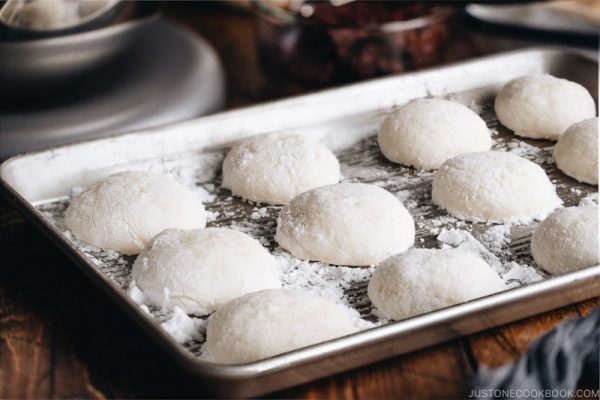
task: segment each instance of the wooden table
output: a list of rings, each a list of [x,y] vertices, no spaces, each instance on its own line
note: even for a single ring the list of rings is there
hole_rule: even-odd
[[[0,199],[0,398],[42,398],[203,397],[207,389],[199,382],[181,372],[156,346],[89,282],[76,268],[13,209],[4,201]],[[587,315],[600,303],[599,299],[593,299],[528,319],[423,350],[274,394],[278,398],[453,398],[465,396],[468,380],[480,366],[497,366],[518,359],[530,342],[552,329],[563,319]],[[227,71],[229,87],[229,108],[273,98],[267,82],[260,74],[256,62],[251,15],[233,8],[214,5],[175,4],[168,7],[166,17],[180,22],[199,32],[211,41],[219,51]],[[453,45],[453,58],[459,59],[492,51],[488,39],[466,34]],[[506,45],[496,40],[496,48]]]

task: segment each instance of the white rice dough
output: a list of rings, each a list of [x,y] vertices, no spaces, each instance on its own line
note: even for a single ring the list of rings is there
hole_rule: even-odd
[[[582,121],[571,126],[565,132],[558,141],[554,149],[553,154],[557,166],[566,174],[581,182],[598,185],[598,117]]]
[[[376,264],[393,254],[404,251],[414,244],[415,230],[413,218],[399,200],[392,194],[377,186],[359,183],[341,183],[322,187],[303,193],[293,199],[289,206],[284,207],[280,213],[277,224],[276,239],[280,246],[299,258],[305,260],[315,260],[330,264],[356,266],[366,266]]]
[[[596,116],[596,106],[594,100],[586,88],[577,83],[545,74],[543,75],[527,75],[512,80],[505,84],[498,94],[495,100],[495,111],[500,122],[519,136],[540,139],[558,140],[568,127],[577,122]]]
[[[340,169],[338,161],[331,151],[323,145],[309,137],[293,134],[271,134],[258,136],[245,141],[233,147],[226,157],[223,163],[223,187],[230,189],[234,194],[253,201],[272,204],[288,204],[291,199],[301,193],[314,188],[330,184],[337,183],[340,179]]]
[[[157,235],[136,259],[132,271],[132,278],[136,284],[148,297],[153,305],[171,310],[178,306],[188,314],[205,315],[214,311],[229,301],[248,293],[281,286],[274,257],[256,240],[241,232],[224,228],[207,228],[188,230],[166,230]]]
[[[532,236],[531,249],[534,259],[538,266],[553,274],[562,274],[600,263],[600,257],[598,245],[599,236],[598,231],[599,227],[598,220],[598,206],[589,206],[562,208],[552,213],[537,227]]]
[[[460,154],[464,153],[490,150],[492,143],[490,133],[483,119],[467,107],[461,104],[441,99],[422,99],[412,101],[401,107],[385,119],[379,130],[378,139],[380,148],[385,157],[393,162],[414,167],[421,170],[430,170],[439,168],[446,160]]]
[[[128,254],[138,254],[155,235],[168,228],[187,229],[201,228],[205,226],[206,220],[205,210],[198,196],[190,190],[169,177],[149,172],[135,171],[127,171],[111,175],[88,187],[71,202],[65,214],[65,225],[79,239],[93,246]]]
[[[246,295],[228,303],[209,318],[206,347],[211,358],[218,363],[235,364],[252,362],[353,333],[356,331],[351,319],[349,311],[344,307],[321,297],[305,292],[289,289],[267,290]]]
[[[460,155],[449,160],[434,174],[432,189],[432,201],[459,219],[478,222],[521,223],[527,223],[534,219],[541,220],[562,204],[553,185],[542,168],[535,163],[513,154],[502,152],[480,152]]]
[[[376,267],[368,286],[368,295],[380,315],[388,319],[399,320],[411,317],[495,293],[506,289],[505,283],[485,261],[475,255],[455,249],[417,249],[413,248],[402,254],[392,256]]]

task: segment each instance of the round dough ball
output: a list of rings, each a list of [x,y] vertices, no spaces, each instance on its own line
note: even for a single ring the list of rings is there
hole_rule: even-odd
[[[531,249],[534,259],[538,266],[553,274],[561,274],[598,264],[600,260],[598,245],[599,238],[598,233],[599,226],[598,221],[598,206],[585,206],[583,207],[572,207],[559,209],[551,214],[537,227],[532,236]]]
[[[222,228],[208,228],[189,230],[166,230],[157,235],[136,259],[132,271],[132,277],[136,284],[149,298],[154,305],[172,310],[176,305],[189,314],[204,315],[209,314],[231,300],[248,293],[281,286],[274,257],[256,240],[245,234],[234,230]]]
[[[438,169],[447,159],[463,153],[491,150],[492,139],[485,123],[477,114],[465,106],[461,104],[439,99],[423,99],[410,102],[399,109],[385,119],[379,131],[378,140],[380,148],[385,157],[390,161],[424,170]]]
[[[571,126],[567,130],[559,139],[554,149],[553,155],[557,165],[564,173],[582,182],[598,185],[598,117],[582,121]]]
[[[223,187],[230,189],[234,194],[253,201],[272,204],[288,204],[291,199],[301,193],[314,188],[330,184],[337,183],[340,179],[340,167],[337,159],[325,146],[314,140],[305,136],[290,134],[272,134],[252,138],[232,148],[223,163]]]
[[[309,293],[288,289],[268,290],[246,295],[230,302],[225,305],[209,318],[206,346],[209,354],[217,363],[234,364],[252,362],[350,334],[356,331],[349,314],[349,310],[342,306],[321,297]]]
[[[292,200],[289,206],[284,207],[279,215],[275,240],[284,248],[300,259],[315,260],[330,264],[356,266],[366,266],[376,264],[393,254],[404,251],[414,244],[415,229],[413,218],[399,200],[392,194],[377,186],[359,183],[340,183],[319,188],[303,193]]]
[[[527,75],[512,80],[505,85],[498,94],[495,101],[495,111],[500,122],[519,136],[534,138],[541,138],[557,140],[571,124],[596,116],[596,107],[593,99],[589,92],[580,84],[548,75]]]
[[[501,152],[481,152],[460,155],[447,161],[434,175],[432,189],[432,199],[434,203],[460,219],[478,222],[527,223],[534,219],[542,219],[562,204],[553,185],[542,168],[535,163],[513,154]]]
[[[168,177],[148,172],[136,171],[128,171],[111,175],[90,186],[72,201],[65,213],[65,225],[79,239],[93,246],[128,254],[138,254],[155,235],[168,228],[186,229],[203,228],[206,222],[205,210],[198,196],[182,185]]]
[[[506,289],[505,283],[487,263],[477,256],[455,249],[413,249],[401,254],[392,256],[376,267],[368,286],[368,296],[382,317],[395,320],[400,320],[495,293]]]

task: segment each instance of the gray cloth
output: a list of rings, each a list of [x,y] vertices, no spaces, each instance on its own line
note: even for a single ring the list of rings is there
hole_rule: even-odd
[[[485,399],[519,397],[527,397],[533,399],[567,397],[566,394],[574,393],[581,379],[594,379],[594,388],[598,387],[600,343],[600,306],[587,317],[569,320],[562,323],[554,330],[533,342],[530,346],[527,353],[516,363],[493,369],[482,368],[473,379],[470,397]]]

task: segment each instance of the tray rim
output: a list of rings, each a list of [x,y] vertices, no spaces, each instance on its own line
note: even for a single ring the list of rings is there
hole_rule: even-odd
[[[598,63],[598,61],[589,58],[584,51],[577,49],[570,49],[548,46],[538,46],[498,53],[433,68],[393,76],[389,76],[322,90],[305,94],[220,112],[187,120],[107,135],[99,138],[85,139],[37,150],[29,151],[14,155],[0,162],[0,180],[5,181],[10,185],[8,176],[15,165],[27,158],[32,159],[45,154],[62,153],[67,152],[73,148],[102,144],[110,145],[114,141],[132,140],[139,136],[153,138],[155,134],[165,130],[175,135],[179,135],[184,130],[196,124],[213,124],[224,120],[247,119],[251,116],[268,111],[276,111],[280,113],[285,113],[295,122],[301,120],[293,115],[294,108],[313,107],[314,103],[324,103],[323,99],[343,98],[342,94],[355,94],[379,88],[388,84],[402,84],[443,73],[452,73],[461,68],[469,67],[473,68],[478,65],[510,58],[524,57],[528,55],[540,58],[555,56],[575,56],[587,62]],[[243,133],[243,137],[247,137],[257,134],[270,132],[269,128],[258,130],[251,127]],[[212,148],[225,146],[241,138],[225,139],[216,146],[204,146],[204,148]],[[354,110],[339,114],[344,116],[352,115]],[[320,115],[316,123],[329,119]],[[429,96],[431,88],[427,86],[427,93]]]
[[[34,203],[27,200],[4,179],[3,170],[15,160],[38,154],[50,153],[60,148],[74,147],[93,142],[104,142],[121,139],[127,136],[150,134],[171,125],[179,125],[189,123],[185,121],[178,123],[59,146],[47,149],[24,153],[11,157],[0,165],[0,190],[23,214],[30,221],[95,283],[113,301],[139,324],[144,332],[177,362],[182,368],[204,377],[230,381],[243,381],[267,374],[271,374],[336,355],[356,347],[364,347],[414,332],[433,323],[448,324],[473,315],[481,310],[497,310],[506,305],[532,299],[541,294],[557,293],[561,288],[586,282],[595,285],[595,290],[588,298],[600,295],[600,266],[594,266],[482,298],[404,320],[393,322],[350,335],[247,364],[230,365],[218,364],[200,359],[193,355],[171,337],[122,290],[116,288],[109,278],[99,270],[53,225],[35,207]],[[348,86],[277,101],[194,119],[193,121],[232,117],[241,113],[263,112],[269,108],[290,105],[327,92],[342,93],[350,88],[370,85],[370,81]],[[450,65],[434,70],[437,71],[504,57],[517,53],[564,54],[577,54],[569,51],[540,48],[503,53]],[[429,70],[400,76],[404,79],[427,74]],[[396,80],[400,77],[386,77],[376,81]],[[463,334],[474,333],[487,327]],[[517,317],[513,322],[524,317]]]
[[[584,50],[574,48],[570,49],[556,46],[534,46],[521,49],[501,52],[448,64],[435,68],[430,68],[412,72],[376,78],[364,81],[342,85],[336,87],[323,89],[303,94],[222,111],[211,114],[175,122],[158,125],[147,128],[136,129],[96,138],[84,139],[36,150],[22,152],[11,156],[4,160],[0,160],[0,180],[4,180],[2,173],[6,166],[18,160],[28,157],[93,143],[108,142],[138,135],[148,135],[167,128],[178,127],[199,121],[230,118],[238,115],[255,113],[274,108],[284,108],[288,106],[294,106],[303,101],[307,102],[314,98],[320,98],[324,95],[331,96],[377,84],[417,78],[433,72],[437,73],[458,68],[462,66],[467,66],[513,56],[524,55],[528,53],[540,55],[567,55],[576,56],[591,62],[598,64],[598,60],[594,60],[588,57]]]

